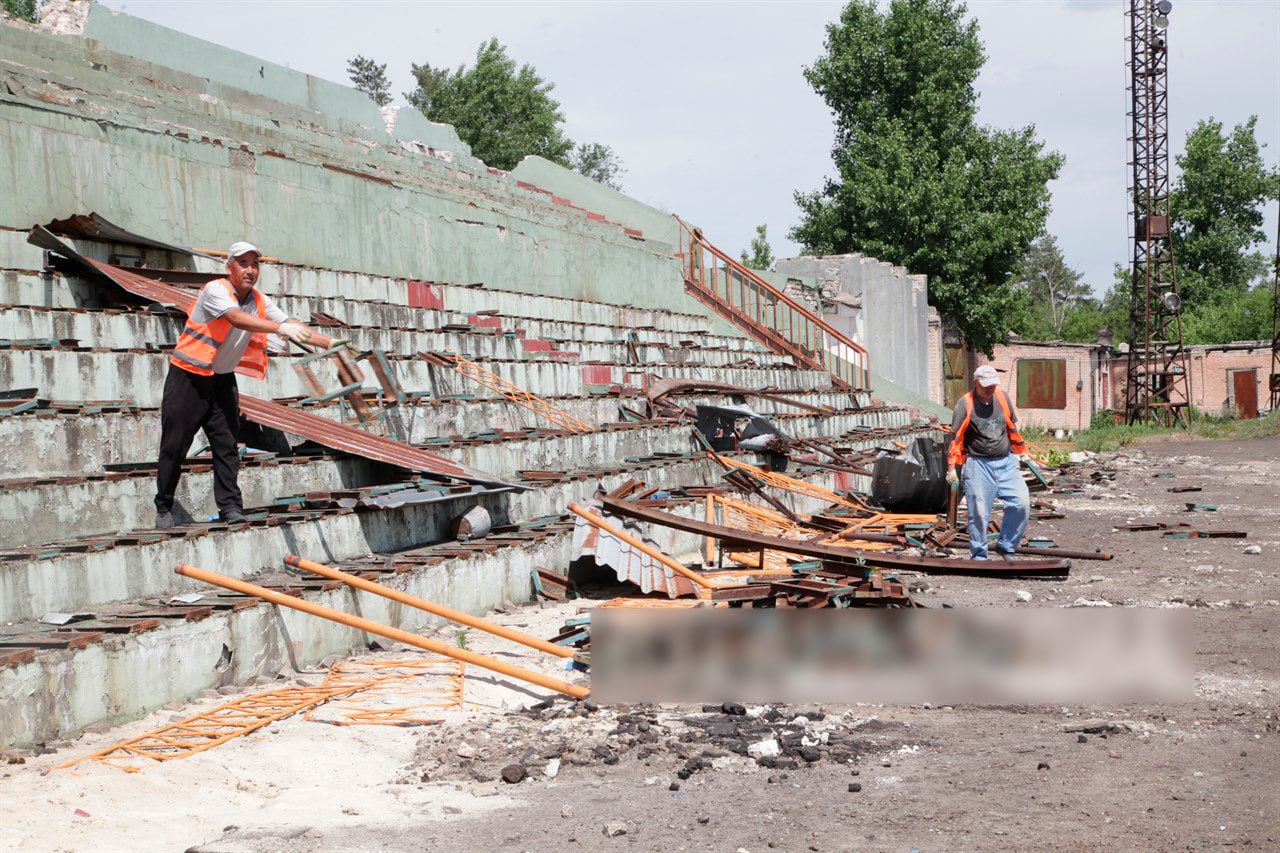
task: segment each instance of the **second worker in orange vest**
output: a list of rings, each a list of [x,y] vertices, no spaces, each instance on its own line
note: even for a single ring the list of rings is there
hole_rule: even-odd
[[[988,559],[987,529],[994,502],[998,498],[1004,505],[1000,534],[994,546],[1003,558],[1010,558],[1021,542],[1029,517],[1029,492],[1020,470],[1020,458],[1026,458],[1026,444],[1017,427],[1017,416],[1007,396],[999,386],[998,374],[991,365],[982,365],[974,372],[972,390],[957,402],[953,415],[947,479],[954,486],[962,479],[966,500],[971,557],[980,560]]]
[[[231,245],[226,263],[227,277],[206,283],[191,311],[173,353],[163,392],[161,411],[161,439],[157,473],[156,528],[174,527],[172,511],[182,466],[197,432],[203,429],[213,455],[214,495],[222,522],[245,522],[241,493],[237,484],[239,413],[236,371],[264,380],[267,372],[267,338],[271,333],[297,343],[310,342],[325,349],[334,345],[330,338],[292,320],[267,297],[255,288],[259,275],[259,250],[245,241]]]

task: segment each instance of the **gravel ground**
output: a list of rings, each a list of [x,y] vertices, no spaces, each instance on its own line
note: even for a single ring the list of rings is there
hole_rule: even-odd
[[[931,606],[1053,608],[1081,599],[1120,606],[1185,608],[1195,628],[1196,699],[1190,703],[1101,706],[614,707],[595,709],[557,699],[528,707],[542,696],[515,695],[451,713],[441,727],[378,734],[400,739],[399,758],[371,774],[359,749],[342,753],[353,730],[326,731],[325,748],[351,764],[352,786],[389,791],[422,805],[390,812],[376,799],[331,820],[310,812],[262,814],[244,801],[226,818],[191,821],[183,838],[198,851],[447,850],[877,850],[1280,849],[1280,440],[1166,443],[1099,457],[1067,474],[1085,494],[1058,498],[1066,519],[1036,523],[1031,532],[1068,548],[1110,551],[1113,561],[1078,561],[1067,581],[1019,581],[932,577],[922,600]],[[1248,539],[1166,539],[1158,532],[1118,532],[1113,526],[1135,520],[1186,521],[1197,527],[1246,530]],[[522,608],[505,619],[548,634],[576,606],[567,604],[544,609]],[[145,822],[170,822],[172,810],[161,804],[129,819],[141,825],[137,849],[148,849]],[[41,845],[28,835],[21,849],[104,849],[87,830],[82,843]],[[762,764],[744,747],[775,737],[783,754]],[[240,767],[263,743],[221,746]],[[468,677],[469,692],[497,689],[480,678]],[[1217,512],[1185,510],[1186,501],[1217,505]],[[1169,487],[1202,485],[1202,492],[1170,493]],[[217,798],[221,777],[201,794]],[[1030,603],[1017,600],[1019,589],[1032,592]]]

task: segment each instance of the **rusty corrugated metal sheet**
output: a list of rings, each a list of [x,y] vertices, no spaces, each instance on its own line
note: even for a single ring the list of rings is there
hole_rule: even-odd
[[[189,312],[199,294],[192,291],[157,282],[119,267],[108,264],[83,256],[71,246],[59,239],[46,228],[38,226],[30,231],[28,241],[32,244],[58,254],[85,267],[87,271],[96,272],[103,275],[126,291],[141,298],[167,305],[172,305],[185,312]]]
[[[164,284],[131,272],[126,269],[110,265],[93,259],[85,258],[84,260],[128,292],[145,299],[168,305],[172,305],[185,313],[189,313],[198,297],[198,292]]]
[[[86,215],[76,214],[61,220],[53,220],[45,227],[53,233],[102,241],[149,247],[174,253],[211,258],[215,256],[194,249],[173,245],[132,233],[118,226],[96,213]]]
[[[464,481],[494,485],[511,486],[492,474],[468,467],[410,445],[339,423],[285,405],[244,394],[240,394],[240,409],[243,415],[257,423],[303,437],[329,448],[398,466],[409,470],[436,474]]]

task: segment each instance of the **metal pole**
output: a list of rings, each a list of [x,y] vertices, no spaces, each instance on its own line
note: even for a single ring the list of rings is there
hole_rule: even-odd
[[[340,581],[354,588],[369,592],[432,614],[562,658],[571,658],[575,652],[567,648],[516,630],[392,588],[289,553],[284,559],[285,564],[295,568],[306,570],[331,579]]]
[[[282,593],[185,564],[179,564],[175,570],[180,575],[306,613],[357,629],[458,660],[576,698],[583,699],[589,695],[589,690],[534,671],[503,662],[490,657],[456,647],[406,631],[385,625]]]

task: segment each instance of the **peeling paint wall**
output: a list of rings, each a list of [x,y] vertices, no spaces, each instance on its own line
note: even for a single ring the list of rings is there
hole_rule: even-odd
[[[928,302],[927,277],[913,274],[903,268],[855,253],[843,255],[778,259],[775,265],[777,273],[816,279],[826,300],[839,296],[846,302],[860,303],[859,308],[837,303],[826,318],[871,352],[873,370],[880,377],[920,398],[930,399]]]
[[[584,199],[556,200],[473,158],[451,127],[433,124],[409,108],[388,117],[360,92],[187,36],[93,4],[81,35],[57,35],[0,25],[0,227],[24,228],[75,213],[97,212],[129,230],[187,245],[216,248],[249,236],[269,254],[299,265],[518,291],[704,313],[686,294],[667,234],[644,235],[644,225],[669,222],[668,215],[632,200],[597,197],[593,184],[549,163],[538,164],[539,181],[570,184]],[[607,201],[609,210],[591,217],[590,203]],[[616,220],[629,215],[642,225]]]

